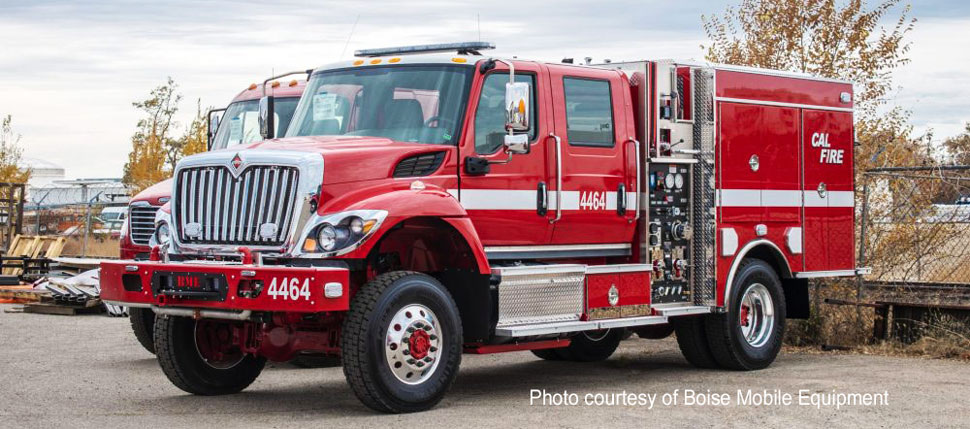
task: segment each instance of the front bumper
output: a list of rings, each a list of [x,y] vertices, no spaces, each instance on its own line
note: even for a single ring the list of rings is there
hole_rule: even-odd
[[[234,311],[254,311],[311,313],[349,310],[349,270],[342,268],[315,267],[309,268],[198,263],[184,262],[112,261],[101,263],[101,299],[116,304],[137,307],[147,306]]]

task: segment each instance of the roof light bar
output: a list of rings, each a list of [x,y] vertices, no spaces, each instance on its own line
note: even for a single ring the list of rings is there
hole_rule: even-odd
[[[495,44],[488,42],[461,42],[457,43],[433,44],[382,48],[355,50],[355,57],[374,57],[378,56],[440,52],[449,52],[456,51],[460,54],[465,54],[480,55],[479,51],[487,49],[495,49]]]

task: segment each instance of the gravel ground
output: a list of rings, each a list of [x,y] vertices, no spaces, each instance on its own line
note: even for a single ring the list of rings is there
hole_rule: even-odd
[[[442,403],[429,412],[401,416],[376,414],[360,404],[346,385],[340,368],[302,369],[287,364],[270,364],[254,384],[241,394],[219,397],[198,397],[183,393],[168,382],[152,356],[137,344],[125,319],[96,316],[53,316],[0,313],[0,427],[221,427],[622,427],[731,425],[792,426],[913,427],[970,425],[970,366],[964,362],[840,354],[783,353],[771,368],[755,372],[698,371],[687,364],[671,339],[659,341],[627,340],[609,361],[591,364],[541,361],[528,352],[493,355],[465,355],[458,380]],[[798,405],[798,393],[804,388],[807,392],[888,393],[888,405],[821,406]],[[738,405],[737,389],[792,394],[793,405]],[[529,404],[532,390],[576,394],[577,405],[542,405],[541,400]],[[728,405],[686,405],[686,389],[728,395]],[[586,405],[587,393],[593,401],[623,391],[648,404]],[[678,404],[663,405],[663,398],[676,393]],[[648,395],[656,394],[654,407],[650,408]]]

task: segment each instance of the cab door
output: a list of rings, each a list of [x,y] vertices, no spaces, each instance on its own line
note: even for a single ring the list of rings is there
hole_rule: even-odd
[[[471,91],[468,116],[469,122],[460,149],[461,156],[460,187],[457,197],[468,213],[484,245],[527,246],[548,244],[551,233],[549,202],[549,173],[546,160],[550,152],[550,121],[548,80],[544,78],[544,66],[532,63],[515,63],[515,82],[526,82],[530,84],[531,96],[530,128],[528,134],[531,149],[525,154],[508,155],[504,150],[505,125],[506,121],[505,88],[509,80],[508,67],[499,61],[495,67],[476,79]]]
[[[632,119],[626,113],[632,110],[623,79],[619,72],[571,67],[550,67],[549,75],[551,83],[555,135],[560,139],[560,160],[551,159],[550,168],[553,177],[561,175],[562,191],[549,193],[562,198],[561,215],[554,225],[552,244],[579,244],[624,245],[629,246],[635,226],[633,220],[636,214],[635,199],[635,151],[632,128]],[[550,203],[550,212],[556,211],[556,204]]]

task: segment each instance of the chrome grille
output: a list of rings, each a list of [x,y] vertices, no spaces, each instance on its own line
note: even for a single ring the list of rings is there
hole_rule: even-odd
[[[150,238],[154,232],[154,222],[156,213],[160,207],[157,206],[129,206],[129,228],[131,240],[134,244],[138,245],[147,246]]]
[[[291,226],[299,178],[298,168],[292,167],[255,165],[248,167],[235,178],[226,166],[212,166],[185,168],[177,172],[173,213],[177,233],[181,243],[194,244],[227,244],[276,246],[284,243]]]

